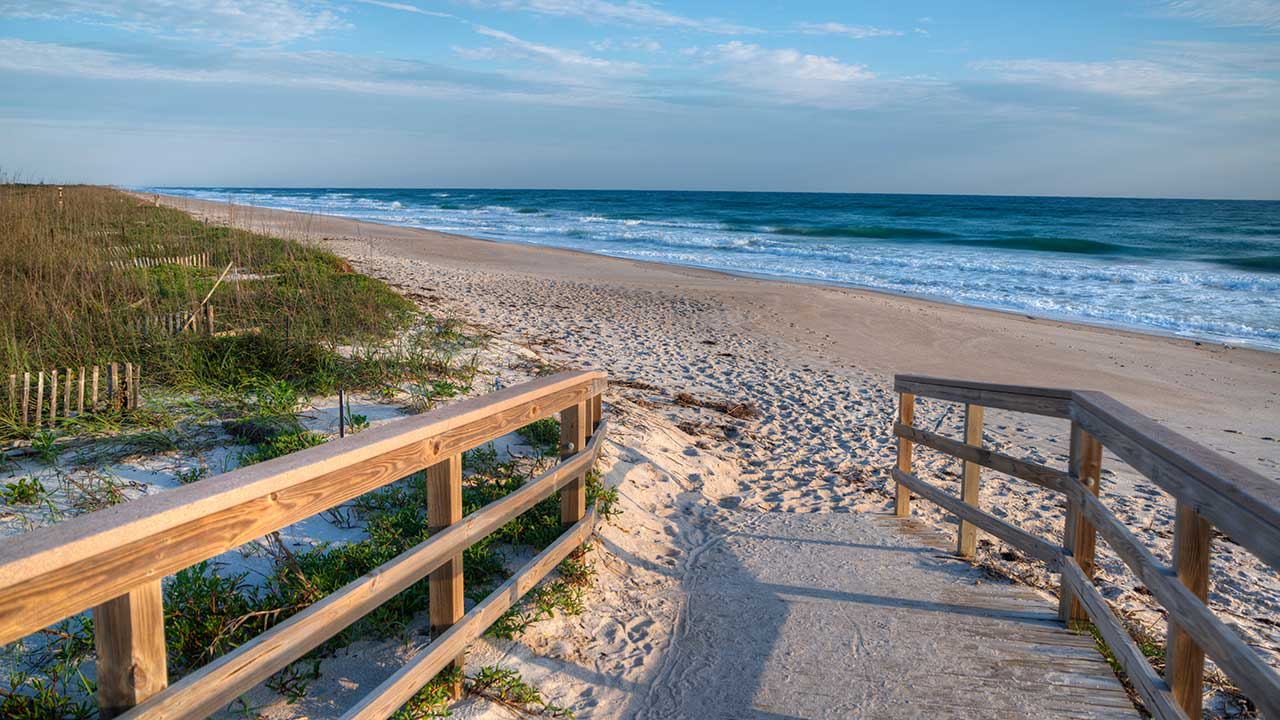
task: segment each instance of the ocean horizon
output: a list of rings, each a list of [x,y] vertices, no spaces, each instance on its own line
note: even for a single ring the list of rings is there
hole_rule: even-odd
[[[496,240],[564,248],[617,257],[668,263],[743,274],[868,289],[965,305],[1280,352],[1280,201],[752,192],[469,189],[176,187],[144,186],[133,190],[357,219]]]

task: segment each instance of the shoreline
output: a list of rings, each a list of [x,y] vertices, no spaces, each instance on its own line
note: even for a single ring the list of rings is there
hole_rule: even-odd
[[[1280,359],[1280,348],[1272,349],[1243,340],[1227,341],[1183,335],[1151,328],[1047,315],[1036,315],[1016,310],[967,304],[941,297],[914,294],[839,282],[677,263],[664,260],[644,260],[518,240],[496,239],[338,215],[207,200],[184,196],[125,189],[129,194],[148,199],[158,195],[175,208],[185,202],[201,207],[234,207],[301,217],[320,217],[367,226],[414,232],[466,241],[524,247],[658,267],[673,270],[685,270],[711,274],[730,279],[743,279],[850,291],[1014,318],[1093,330],[1100,330],[1147,338],[1170,340],[1193,347],[1216,346],[1226,350],[1244,350],[1272,355]],[[1241,202],[1272,202],[1263,200],[1241,200]]]
[[[865,370],[890,383],[894,374],[917,374],[983,381],[1105,391],[1150,416],[1272,478],[1280,478],[1280,353],[949,303],[857,288],[734,275],[723,271],[615,257],[571,249],[499,241],[350,218],[160,195],[161,202],[213,220],[267,233],[280,233],[325,245],[340,254],[384,265],[390,262],[423,262],[464,272],[511,273],[541,281],[588,280],[686,298],[706,299],[736,312],[733,330],[749,329],[775,338],[820,366]],[[134,194],[151,201],[157,194]]]

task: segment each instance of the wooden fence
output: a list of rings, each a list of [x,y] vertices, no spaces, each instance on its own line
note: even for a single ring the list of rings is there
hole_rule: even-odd
[[[130,319],[130,325],[134,333],[143,337],[168,336],[176,336],[186,333],[195,333],[209,335],[214,334],[214,307],[206,303],[195,311],[186,311],[147,316],[136,316]]]
[[[1206,652],[1268,717],[1280,717],[1280,676],[1207,606],[1212,530],[1214,526],[1274,568],[1280,567],[1280,485],[1173,432],[1102,393],[968,382],[899,374],[894,381],[899,396],[898,463],[894,471],[897,515],[908,516],[911,492],[944,508],[957,517],[959,554],[972,557],[976,548],[976,529],[983,529],[1061,573],[1060,616],[1069,624],[1092,621],[1146,705],[1157,718],[1200,718],[1202,706],[1204,662]],[[1104,446],[1176,499],[1176,518],[1172,567],[1162,564],[1111,512],[1098,498]],[[1156,673],[1092,582],[1094,552],[1099,534],[1168,612],[1165,678]],[[1066,496],[1067,514],[1061,542],[1045,540],[980,510],[978,498],[981,467],[999,471]],[[982,448],[984,406],[1069,420],[1071,424],[1069,468],[1064,471]],[[912,474],[913,446],[919,444],[964,461],[959,499]],[[916,396],[966,404],[963,442],[913,426]]]
[[[11,642],[84,610],[93,608],[99,709],[105,718],[205,718],[315,648],[414,583],[429,578],[429,617],[438,637],[343,715],[347,718],[386,718],[393,713],[448,664],[461,662],[466,646],[591,535],[596,515],[586,507],[585,476],[598,456],[605,426],[600,416],[604,374],[579,370],[547,377],[278,458],[69,520],[8,539],[0,549],[0,644]],[[430,538],[167,688],[161,578],[422,470],[426,470],[427,508]],[[463,518],[461,453],[558,412],[561,418],[561,462],[515,491]],[[461,555],[470,546],[559,490],[564,534],[464,615]]]
[[[136,257],[112,260],[108,263],[114,268],[149,268],[169,264],[192,267],[211,267],[211,253],[205,252],[190,255],[163,257]]]
[[[140,405],[141,364],[126,362],[95,366],[10,374],[7,383],[7,396],[4,407],[10,418],[20,425],[52,424],[62,419],[109,410],[115,411],[136,409]]]

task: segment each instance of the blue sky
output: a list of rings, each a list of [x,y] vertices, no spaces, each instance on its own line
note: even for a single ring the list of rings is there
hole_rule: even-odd
[[[0,0],[0,171],[27,180],[108,182],[124,184],[642,188],[1280,198],[1280,0],[1136,0],[1048,2],[660,2],[653,0],[142,0]]]

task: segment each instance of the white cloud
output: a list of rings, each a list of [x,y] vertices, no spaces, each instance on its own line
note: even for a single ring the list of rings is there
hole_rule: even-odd
[[[1236,27],[1259,27],[1274,31],[1280,31],[1280,0],[1175,0],[1167,5],[1167,12],[1171,15],[1193,19],[1219,26]]]
[[[604,96],[599,92],[585,92],[574,84],[553,82],[544,76],[521,76],[499,73],[472,73],[415,61],[361,56],[325,51],[282,51],[269,48],[229,49],[209,70],[162,65],[121,53],[25,40],[0,38],[0,70],[95,80],[222,85],[264,86],[330,90],[407,97],[464,97],[592,106],[621,102],[617,96]]]
[[[834,57],[809,54],[793,49],[771,49],[739,41],[732,41],[707,49],[691,49],[685,53],[721,69],[721,81],[757,93],[756,97],[828,107],[854,108],[871,106],[883,100],[883,93],[871,83],[877,76],[864,65],[844,63]]]
[[[134,31],[181,37],[197,37],[218,42],[279,44],[317,35],[346,25],[335,13],[305,0],[131,0],[125,3],[102,0],[48,0],[37,5],[19,0],[0,0],[0,16],[47,19],[67,19],[101,23]]]
[[[602,71],[618,71],[631,72],[641,69],[637,64],[619,62],[588,56],[572,50],[539,44],[525,40],[506,32],[483,26],[476,26],[476,33],[502,41],[524,56],[551,62],[558,65],[570,67],[585,68]]]
[[[376,6],[388,9],[434,17],[445,18],[454,18],[457,16],[442,12],[427,10],[411,4],[396,2],[390,2],[382,0],[355,0],[359,3]]]
[[[903,32],[870,26],[850,25],[834,22],[817,23],[806,22],[796,25],[799,31],[806,34],[825,35],[839,35],[854,39],[862,39],[876,37],[903,36]]]
[[[1196,81],[1195,77],[1158,63],[1144,60],[1127,60],[1084,62],[1035,59],[977,61],[969,66],[974,69],[991,73],[1002,80],[1019,83],[1050,85],[1069,89],[1124,96],[1150,96],[1163,94]]]
[[[1259,48],[1224,47],[1214,43],[1162,43],[1153,47],[1144,59],[1080,62],[1034,59],[997,60],[971,63],[970,68],[990,73],[1004,82],[1091,93],[1133,100],[1163,100],[1173,109],[1239,101],[1251,104],[1273,101],[1280,92],[1280,83],[1264,74],[1280,65],[1276,51]]]
[[[624,2],[610,2],[606,0],[469,0],[471,5],[479,7],[494,7],[506,10],[524,11],[547,15],[576,17],[592,22],[653,27],[680,28],[718,34],[745,34],[762,32],[758,29],[714,18],[699,19],[674,14],[643,0],[628,0]]]
[[[651,38],[631,38],[621,40],[607,39],[591,42],[590,47],[598,52],[621,51],[644,52],[659,52],[664,48],[659,42]]]

